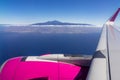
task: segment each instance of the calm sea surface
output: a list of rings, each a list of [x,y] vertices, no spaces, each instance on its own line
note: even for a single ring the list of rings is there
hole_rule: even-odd
[[[96,33],[82,34],[48,34],[32,33],[0,33],[0,65],[7,59],[12,58],[10,57],[23,56],[37,56],[48,53],[56,53],[73,54],[92,54],[94,53],[99,39],[100,33]]]

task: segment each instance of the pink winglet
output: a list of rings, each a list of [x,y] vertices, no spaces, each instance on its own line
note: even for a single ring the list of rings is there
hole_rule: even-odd
[[[115,13],[110,19],[109,21],[110,21],[114,22],[117,16],[120,11],[120,8],[118,8],[118,9]]]

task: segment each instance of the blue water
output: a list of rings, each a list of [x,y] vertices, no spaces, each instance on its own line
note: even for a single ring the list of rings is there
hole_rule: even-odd
[[[48,34],[32,33],[2,33],[1,31],[0,36],[0,65],[7,59],[12,58],[10,57],[23,56],[30,56],[35,55],[35,56],[48,53],[56,53],[73,54],[92,54],[94,53],[99,39],[100,33],[96,33],[82,34]]]

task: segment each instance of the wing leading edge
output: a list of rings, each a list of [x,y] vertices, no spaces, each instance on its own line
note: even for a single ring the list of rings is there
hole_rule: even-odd
[[[97,47],[96,52],[94,55],[94,57],[91,63],[91,65],[87,78],[87,80],[120,80],[120,75],[119,77],[120,71],[120,62],[119,64],[120,58],[119,59],[120,55],[120,31],[114,27],[114,22],[117,16],[120,11],[120,7],[115,13],[103,26],[103,27],[100,39]]]

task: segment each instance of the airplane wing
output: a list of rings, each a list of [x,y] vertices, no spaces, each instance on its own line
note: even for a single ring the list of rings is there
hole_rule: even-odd
[[[120,32],[116,27],[115,29],[114,22],[117,16],[120,11],[120,7],[115,13],[103,26],[102,32],[101,35],[98,45],[98,46],[96,50],[96,54],[95,52],[94,57],[91,63],[91,65],[87,78],[87,80],[120,80],[120,61],[119,63],[120,59]]]
[[[120,31],[114,26],[114,22],[117,16],[120,11],[120,7],[116,12],[103,26],[102,32],[99,41],[96,51],[91,62],[91,57],[81,56],[71,56],[60,54],[51,54],[39,56],[35,56],[19,57],[13,58],[6,61],[3,65],[0,70],[0,80],[40,80],[120,80],[120,75],[119,77],[120,71]],[[89,73],[88,71],[89,69]],[[87,79],[86,78],[87,75]]]

